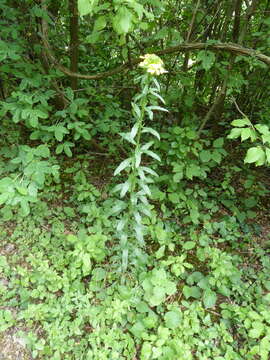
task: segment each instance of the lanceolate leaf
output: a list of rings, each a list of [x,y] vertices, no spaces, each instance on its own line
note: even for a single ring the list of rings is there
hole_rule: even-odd
[[[157,161],[161,161],[160,157],[155,153],[153,151],[149,150],[145,150],[144,153],[153,158],[157,160]]]
[[[131,158],[128,158],[126,159],[120,163],[120,164],[116,169],[114,172],[114,176],[115,176],[121,173],[125,168],[129,167],[129,166],[131,162]]]
[[[156,137],[159,139],[157,140],[160,140],[160,136],[158,132],[152,128],[148,127],[144,127],[142,131],[142,133],[150,133]]]

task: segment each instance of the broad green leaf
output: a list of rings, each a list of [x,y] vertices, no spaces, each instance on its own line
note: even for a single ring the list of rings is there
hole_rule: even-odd
[[[106,27],[106,23],[107,23],[106,17],[102,15],[103,16],[99,16],[95,22],[94,27],[94,32],[100,31],[101,30]]]
[[[231,122],[231,126],[232,125],[236,127],[241,127],[248,126],[252,125],[249,119],[248,118],[244,118],[242,119],[237,119]]]
[[[158,250],[157,252],[156,250],[155,256],[158,260],[159,259],[163,257],[164,255],[165,250],[166,248],[164,244],[163,246],[161,246]]]
[[[244,160],[245,163],[255,163],[258,165],[263,165],[265,160],[265,153],[262,148],[258,146],[259,147],[253,147],[249,149]]]
[[[39,123],[38,118],[34,115],[32,115],[29,120],[30,125],[35,128],[38,127]]]
[[[170,311],[165,314],[164,318],[166,326],[167,327],[171,329],[175,329],[180,326],[181,322],[181,315],[180,311],[173,310],[175,311]]]
[[[133,144],[134,145],[136,145],[136,143],[132,137],[131,139],[130,133],[120,133],[120,136],[127,141]]]
[[[137,321],[130,329],[129,331],[136,337],[138,338],[142,338],[144,333],[146,333],[146,330],[142,322],[141,321]]]
[[[265,150],[266,158],[269,165],[270,163],[270,148],[266,148]]]
[[[241,136],[242,129],[240,128],[233,128],[230,133],[227,137],[229,139],[235,139],[239,137],[240,136]]]
[[[270,134],[269,129],[270,128],[266,125],[258,124],[254,126],[256,127],[255,128],[263,135],[268,135]]]
[[[132,25],[133,15],[131,11],[126,8],[127,7],[122,6],[117,12],[115,16],[113,18],[113,27],[114,29],[119,35],[126,34],[131,31],[132,27]]]
[[[199,176],[205,177],[202,172],[201,169],[201,167],[195,164],[190,164],[192,165],[188,165],[186,169],[186,174],[187,178],[191,179],[192,180],[194,176],[197,177],[201,177]]]
[[[20,204],[22,212],[22,216],[26,216],[29,215],[30,211],[30,209],[28,201],[24,198],[23,197],[20,201]]]
[[[210,51],[203,50],[198,53],[197,58],[202,63],[202,67],[207,71],[212,67],[215,61],[215,55],[214,53]]]
[[[47,145],[39,145],[35,150],[35,155],[40,156],[44,158],[46,158],[50,157],[50,151]]]
[[[183,288],[183,293],[186,299],[190,299],[188,298],[192,297],[197,299],[201,297],[201,292],[199,288],[200,287],[194,286],[190,287],[185,285]]]
[[[26,187],[20,186],[16,186],[16,188],[19,193],[20,194],[24,196],[26,196],[28,193],[28,189]]]
[[[98,1],[96,0],[78,0],[78,9],[80,16],[88,15],[88,14],[92,13],[94,6],[97,5]]]
[[[214,139],[213,146],[213,147],[218,148],[223,147],[224,143],[224,138],[221,137],[219,138],[215,140]]]
[[[57,146],[56,149],[56,153],[57,155],[62,153],[63,151],[64,146],[65,145],[61,144]]]
[[[211,153],[212,160],[213,160],[219,164],[220,162],[221,164],[222,159],[221,152],[220,154],[219,150],[214,150],[212,154]]]
[[[258,321],[254,321],[252,324],[252,328],[249,332],[248,334],[251,338],[255,339],[260,338],[264,331],[264,324],[262,322]]]
[[[241,141],[244,141],[252,136],[252,129],[248,128],[244,128],[243,130],[242,128],[241,135]]]
[[[203,302],[206,308],[210,308],[214,306],[216,304],[217,298],[216,293],[210,289],[206,289],[203,294]]]
[[[66,129],[67,128],[61,125],[57,125],[56,127],[55,125],[54,132],[55,137],[58,141],[62,141],[65,134],[67,134],[70,132]]]
[[[147,150],[155,143],[152,141],[151,141],[147,143],[142,146],[141,149],[142,151]]]
[[[263,144],[268,143],[270,146],[270,134],[266,134],[268,135],[262,135],[262,138]]]
[[[136,118],[140,118],[141,116],[141,111],[139,107],[136,103],[132,103],[132,107],[134,111],[136,116],[138,117]]]
[[[209,162],[211,159],[212,158],[211,153],[209,150],[202,150],[199,155],[201,160],[204,162]]]
[[[69,157],[72,157],[72,152],[70,148],[71,147],[72,147],[75,145],[71,143],[64,143],[63,145],[65,154]]]
[[[168,196],[168,198],[172,203],[177,204],[178,204],[180,199],[179,198],[179,194],[177,193],[169,193]]]
[[[8,200],[10,195],[8,194],[10,193],[4,192],[6,193],[2,193],[0,196],[0,205],[2,205]]]
[[[196,245],[197,244],[193,241],[188,241],[184,243],[183,247],[185,250],[189,250],[193,249]]]

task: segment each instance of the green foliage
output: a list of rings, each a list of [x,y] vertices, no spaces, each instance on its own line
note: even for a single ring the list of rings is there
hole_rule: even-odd
[[[233,128],[228,136],[229,139],[234,139],[240,137],[242,142],[249,139],[252,142],[256,142],[259,146],[249,148],[247,152],[245,157],[244,162],[250,164],[255,163],[256,166],[270,165],[270,131],[268,126],[261,124],[256,124],[254,127],[248,118],[238,119],[233,121],[232,124],[236,128]]]
[[[75,360],[268,360],[270,355],[269,204],[270,125],[269,94],[269,1],[229,1],[91,0],[65,1],[1,0],[0,30],[0,115],[1,119],[0,164],[0,346],[11,337],[21,339],[34,359]],[[9,359],[8,349],[0,350]]]

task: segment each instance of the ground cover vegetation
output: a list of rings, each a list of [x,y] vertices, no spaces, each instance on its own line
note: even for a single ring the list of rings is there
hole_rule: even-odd
[[[12,338],[21,344],[20,358],[30,359],[75,360],[268,360],[270,351],[270,265],[269,186],[270,142],[269,70],[270,62],[270,0],[68,0],[1,0],[0,5],[0,113],[1,117],[0,160],[0,358],[16,360],[8,343]]]

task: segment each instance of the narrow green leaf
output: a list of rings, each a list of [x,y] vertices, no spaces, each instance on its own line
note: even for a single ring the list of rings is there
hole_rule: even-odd
[[[115,176],[121,173],[125,168],[129,167],[131,162],[131,158],[128,158],[126,159],[120,163],[120,165],[118,166],[114,172],[114,176]]]
[[[122,184],[122,188],[120,193],[120,197],[123,198],[129,189],[130,187],[130,183],[131,182],[127,181],[126,182]]]
[[[154,152],[149,150],[145,150],[144,153],[158,161],[161,161],[160,157],[155,153]]]
[[[142,131],[142,133],[150,133],[160,140],[160,136],[158,132],[152,128],[150,127],[144,127]]]

